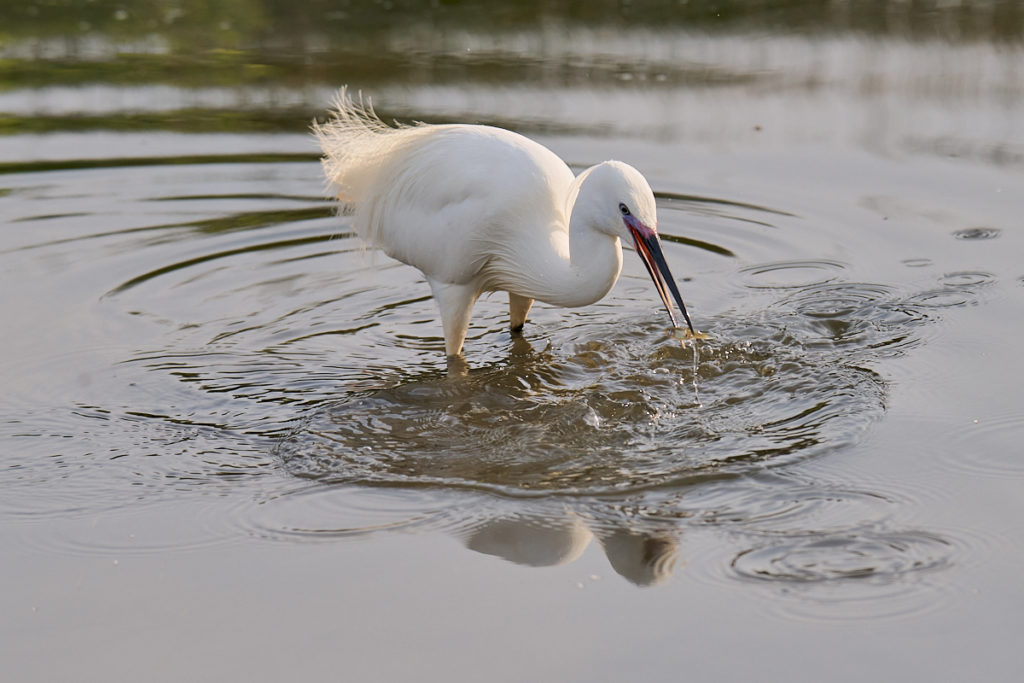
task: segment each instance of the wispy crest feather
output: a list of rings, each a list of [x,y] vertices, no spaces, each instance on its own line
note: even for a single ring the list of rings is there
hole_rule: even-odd
[[[324,123],[313,122],[312,129],[324,153],[322,164],[327,178],[341,201],[357,203],[363,198],[370,178],[374,177],[382,161],[390,157],[395,148],[417,134],[421,128],[419,124],[389,126],[378,117],[368,97],[365,101],[360,91],[355,99],[350,96],[347,87],[342,87],[332,103],[330,118]]]

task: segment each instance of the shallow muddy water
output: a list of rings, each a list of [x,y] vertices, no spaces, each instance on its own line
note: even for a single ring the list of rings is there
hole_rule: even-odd
[[[482,680],[766,679],[771,680],[1018,680],[1021,669],[1024,452],[1018,337],[1024,330],[1024,65],[1016,3],[919,13],[902,5],[873,13],[733,14],[719,27],[692,6],[681,20],[659,3],[579,17],[553,10],[535,27],[529,4],[509,5],[502,27],[462,11],[324,9],[326,28],[297,23],[275,39],[258,27],[279,8],[267,1],[253,19],[186,49],[173,21],[154,33],[137,7],[118,20],[137,35],[91,16],[89,31],[32,34],[0,46],[10,67],[0,97],[0,316],[0,539],[5,549],[0,651],[13,680],[215,679]],[[696,326],[711,339],[684,347],[666,335],[664,311],[640,262],[627,250],[622,278],[607,298],[585,309],[534,308],[523,337],[509,336],[504,295],[478,302],[462,372],[448,372],[435,305],[419,272],[361,247],[329,200],[307,125],[343,82],[372,94],[381,113],[406,120],[493,122],[531,135],[579,169],[613,157],[644,171],[657,195],[660,234]]]

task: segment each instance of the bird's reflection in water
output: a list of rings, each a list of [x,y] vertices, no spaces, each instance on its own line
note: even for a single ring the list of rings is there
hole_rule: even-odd
[[[467,548],[518,564],[536,567],[545,567],[570,563],[581,556],[596,535],[612,567],[617,573],[638,586],[654,586],[667,580],[674,572],[679,556],[678,535],[661,530],[657,533],[644,532],[636,529],[620,528],[611,529],[598,526],[591,528],[578,516],[569,512],[564,518],[555,520],[548,517],[530,517],[528,513],[520,516],[491,519],[479,524],[463,536]]]
[[[638,586],[652,586],[660,584],[672,576],[680,556],[677,530],[661,528],[654,532],[621,526],[598,524],[589,527],[582,517],[567,509],[564,518],[554,520],[548,517],[517,516],[512,518],[496,518],[475,529],[465,540],[466,546],[472,550],[501,557],[509,561],[530,566],[550,566],[570,563],[581,555],[595,536],[602,547],[612,568],[620,575]],[[539,352],[520,334],[513,334],[509,351],[509,362],[524,367],[543,359],[543,352]]]
[[[495,367],[470,368],[461,357],[449,358],[447,375],[434,374],[375,391],[321,413],[283,443],[281,454],[292,473],[337,486],[313,487],[332,499],[331,517],[289,524],[289,533],[348,536],[416,528],[440,528],[459,539],[468,549],[524,566],[549,567],[575,562],[596,539],[614,571],[638,586],[654,586],[670,578],[678,563],[680,530],[672,520],[647,518],[640,508],[647,503],[642,491],[615,495],[593,495],[620,481],[632,455],[611,445],[608,430],[587,424],[575,383],[588,392],[595,388],[556,361],[547,348],[536,349],[526,336],[511,335],[507,357]],[[402,521],[366,524],[360,498],[374,497],[375,513],[398,514]],[[374,429],[367,431],[364,413],[371,408],[354,404],[362,399],[375,409]],[[307,503],[304,514],[324,514],[324,509]],[[410,516],[409,511],[422,494],[425,505]]]
[[[652,586],[663,582],[673,574],[680,556],[678,537],[669,533],[647,534],[639,531],[624,529],[617,529],[599,537],[609,562],[617,573],[639,586]]]

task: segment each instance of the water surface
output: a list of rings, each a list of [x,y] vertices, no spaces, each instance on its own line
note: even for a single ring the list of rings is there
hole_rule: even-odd
[[[1020,629],[1021,407],[1015,382],[1023,293],[1024,82],[1016,3],[929,12],[825,13],[810,6],[774,18],[734,8],[719,25],[696,3],[682,15],[656,2],[623,15],[550,13],[537,29],[528,4],[510,5],[501,29],[474,10],[386,14],[327,8],[322,27],[289,26],[276,41],[262,27],[281,12],[270,2],[188,47],[180,36],[217,23],[183,14],[154,31],[141,7],[110,11],[50,34],[26,29],[2,48],[11,67],[0,95],[0,285],[4,291],[0,343],[0,510],[10,589],[3,596],[5,656],[18,680],[179,679],[188,672],[258,680],[345,675],[356,680],[479,680],[619,680],[639,672],[730,679],[776,671],[790,679],[973,677],[984,660],[987,680],[1016,680]],[[503,295],[478,302],[463,374],[448,374],[435,306],[419,273],[363,248],[328,199],[307,122],[323,114],[335,87],[346,82],[371,94],[386,117],[499,123],[537,138],[578,169],[614,157],[641,168],[655,189],[665,249],[696,323],[712,339],[685,347],[668,338],[653,286],[632,252],[611,296],[582,310],[536,306],[523,337],[510,337]]]

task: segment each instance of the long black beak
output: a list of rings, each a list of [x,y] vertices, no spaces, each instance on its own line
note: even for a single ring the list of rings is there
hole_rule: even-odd
[[[691,334],[696,334],[674,278],[665,259],[657,232],[653,229],[646,226],[631,215],[624,218],[634,242],[635,250],[641,258],[654,283],[668,313],[674,327],[678,327],[669,295],[670,291],[682,314]]]

